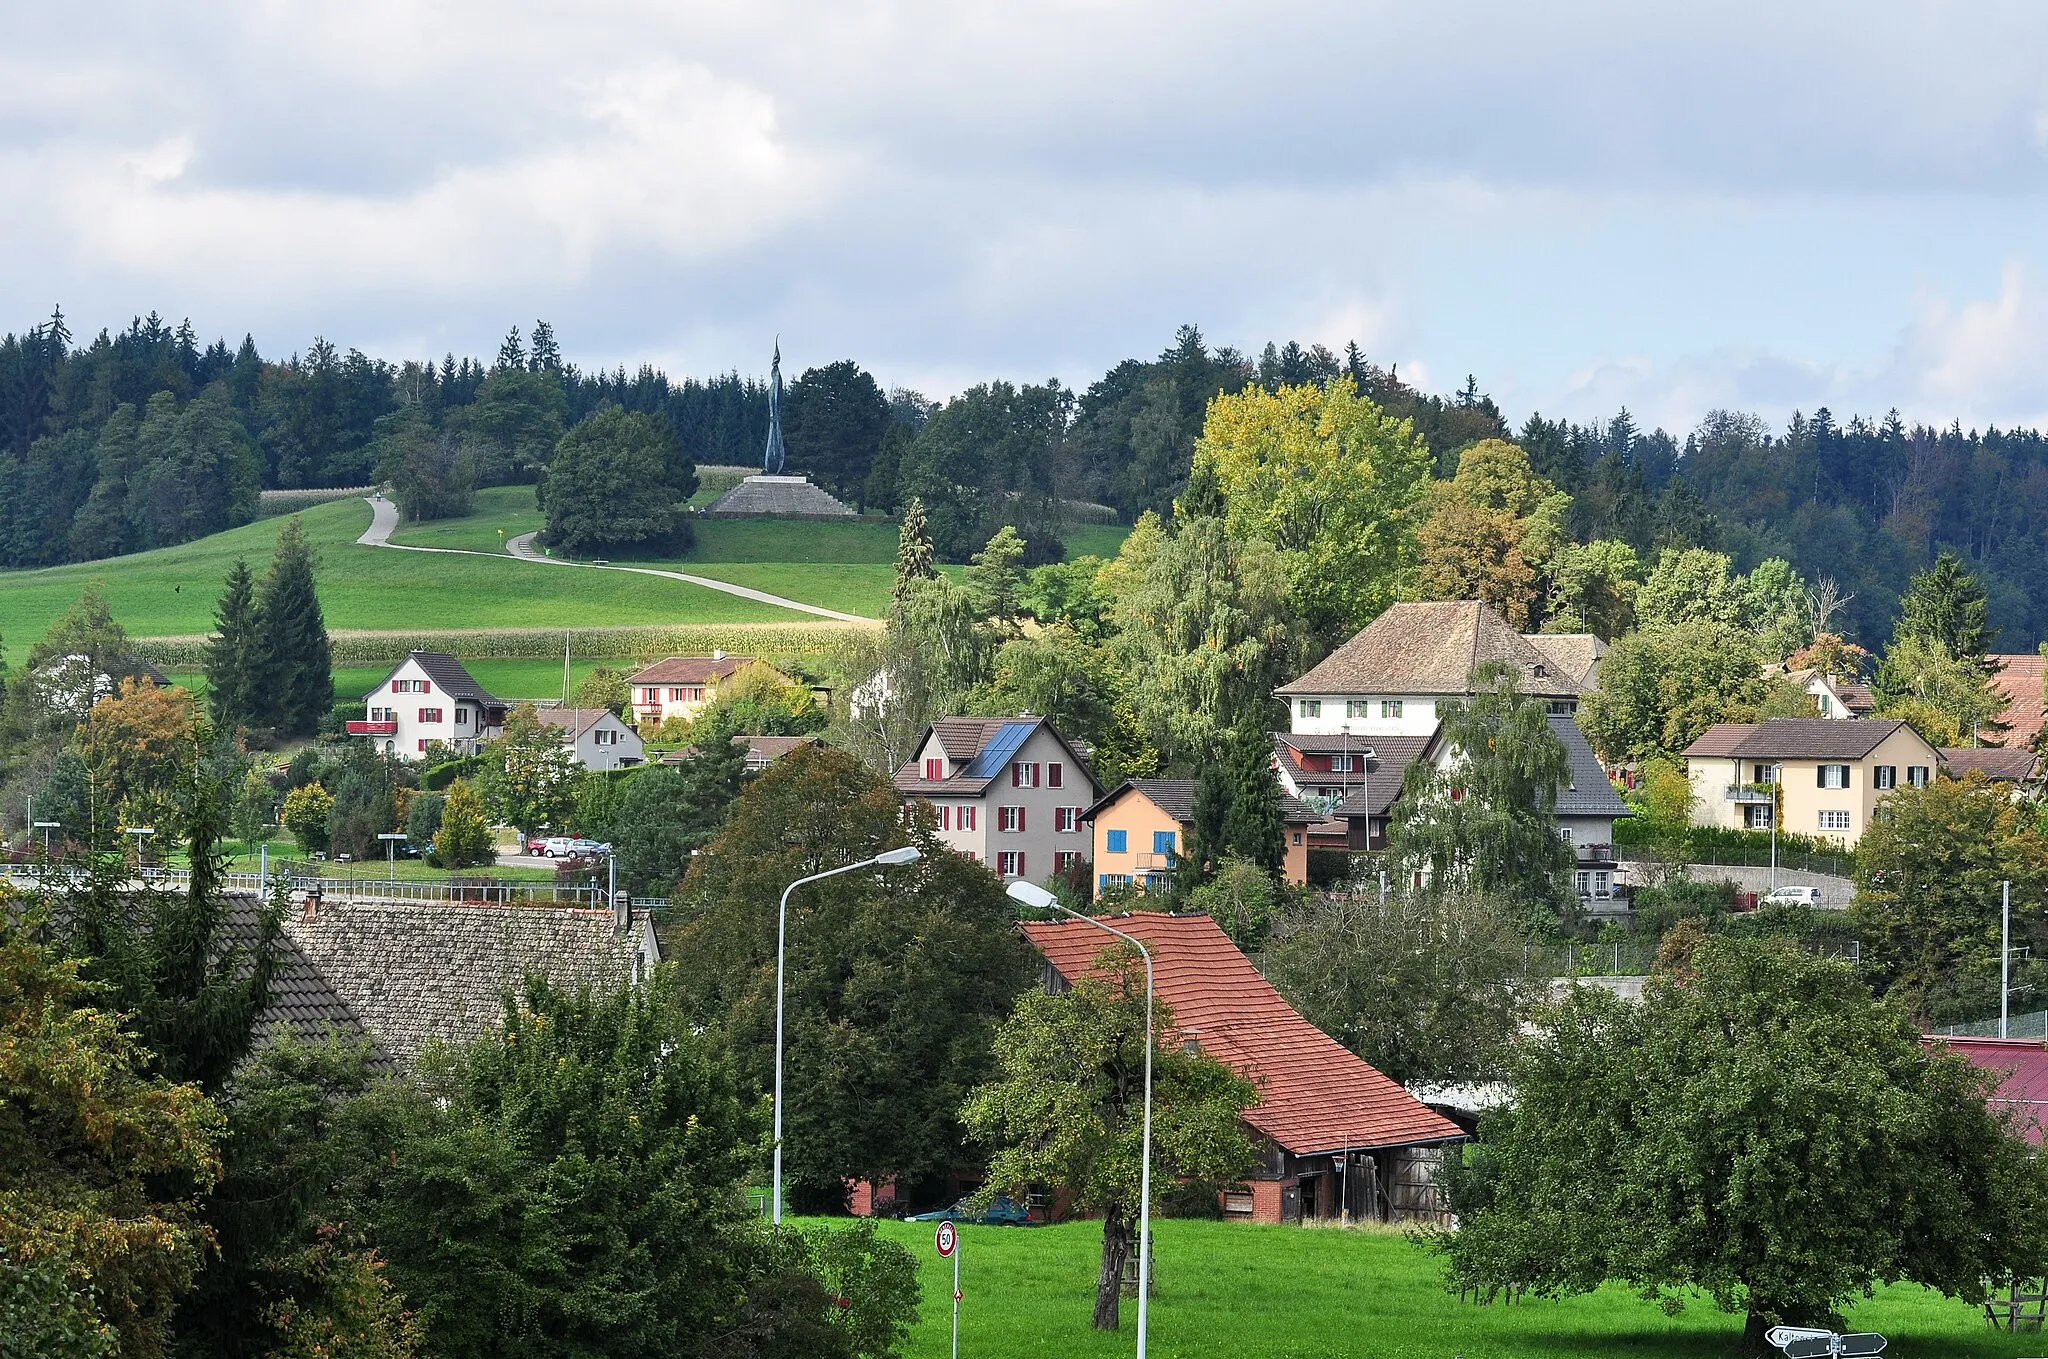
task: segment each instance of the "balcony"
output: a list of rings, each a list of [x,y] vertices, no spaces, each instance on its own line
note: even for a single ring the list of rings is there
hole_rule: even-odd
[[[1727,786],[1724,792],[1725,800],[1741,804],[1775,804],[1776,798],[1775,785],[1767,784],[1739,784]]]
[[[1175,866],[1176,856],[1168,853],[1148,852],[1141,852],[1135,855],[1135,867],[1138,871],[1157,873],[1172,871]]]
[[[395,720],[379,721],[352,720],[345,723],[346,734],[353,736],[395,736],[397,725]]]
[[[1611,865],[1617,862],[1612,844],[1585,844],[1574,846],[1576,862],[1581,865]]]

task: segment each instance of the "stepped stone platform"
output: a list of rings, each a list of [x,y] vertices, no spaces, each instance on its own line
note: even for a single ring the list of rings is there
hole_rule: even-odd
[[[806,476],[755,474],[747,477],[708,506],[702,513],[712,516],[767,516],[802,519],[824,519],[856,516],[856,512],[819,487],[812,484]]]

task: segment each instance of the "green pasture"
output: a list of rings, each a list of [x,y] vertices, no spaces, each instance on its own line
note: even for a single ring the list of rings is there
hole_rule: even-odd
[[[538,532],[544,525],[544,518],[536,504],[533,485],[490,487],[475,492],[471,514],[459,518],[415,524],[401,522],[390,540],[404,544],[494,552],[501,551],[504,542],[525,533]]]
[[[534,660],[520,659],[464,659],[463,666],[490,694],[509,699],[559,699],[562,695],[562,663],[558,658]],[[392,670],[391,665],[360,667],[336,667],[333,672],[337,699],[362,698]],[[635,660],[617,658],[606,660],[571,660],[571,691],[601,665],[629,672],[639,667]]]
[[[1159,1359],[1524,1359],[1530,1356],[1679,1356],[1695,1359],[1739,1356],[1742,1319],[1697,1298],[1675,1317],[1617,1287],[1562,1302],[1473,1305],[1444,1290],[1438,1261],[1396,1233],[1169,1220],[1154,1224],[1159,1290],[1151,1305],[1150,1346]],[[965,1358],[1128,1356],[1135,1340],[1135,1299],[1125,1299],[1121,1334],[1094,1333],[1088,1326],[1100,1243],[1100,1224],[1087,1222],[1039,1228],[968,1227],[961,1230],[961,1355]],[[2042,1335],[2010,1336],[1988,1330],[1979,1310],[1915,1287],[1889,1287],[1850,1312],[1851,1325],[1889,1336],[1888,1358],[1970,1356],[2004,1359],[2047,1353]],[[949,1354],[952,1266],[935,1255],[930,1224],[890,1223],[882,1232],[908,1246],[920,1262],[924,1301],[909,1359],[941,1359]]]
[[[571,570],[502,558],[412,553],[358,546],[354,540],[369,526],[369,505],[352,499],[315,507],[300,516],[320,555],[320,592],[328,626],[335,630],[420,631],[447,629],[804,621],[804,615],[677,581],[622,573]],[[15,659],[96,580],[101,583],[115,617],[137,637],[208,633],[227,569],[237,556],[262,569],[284,520],[271,518],[180,546],[119,558],[32,571],[0,573],[0,636]]]

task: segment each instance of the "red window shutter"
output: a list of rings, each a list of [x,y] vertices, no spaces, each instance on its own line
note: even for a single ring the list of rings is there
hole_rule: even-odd
[[[419,692],[426,693],[432,693],[431,681],[421,681],[418,686]]]
[[[1062,787],[1062,764],[1058,762],[1050,762],[1047,767],[1047,778],[1048,786],[1054,788]]]
[[[1012,787],[1017,787],[1021,786],[1021,765],[1017,762],[1012,762],[1010,769]]]
[[[929,781],[943,781],[944,775],[944,761],[939,758],[928,758],[925,762],[925,778]]]
[[[1020,851],[1015,854],[1015,874],[1020,877],[1025,876],[1026,872],[1025,862],[1026,857],[1024,852]]]
[[[1016,809],[1016,827],[1017,831],[1022,832],[1026,829],[1026,808],[1021,806]]]
[[[951,816],[952,808],[948,803],[940,806],[940,830],[951,830]]]

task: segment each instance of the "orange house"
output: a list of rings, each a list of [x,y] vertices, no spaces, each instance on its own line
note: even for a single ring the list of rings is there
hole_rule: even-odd
[[[1186,853],[1193,824],[1197,782],[1189,779],[1140,779],[1126,781],[1083,812],[1081,819],[1092,825],[1093,862],[1097,896],[1112,886],[1165,887],[1179,857]],[[1301,884],[1307,881],[1308,828],[1323,819],[1298,800],[1283,793],[1278,796],[1287,837],[1281,875],[1288,883]]]

